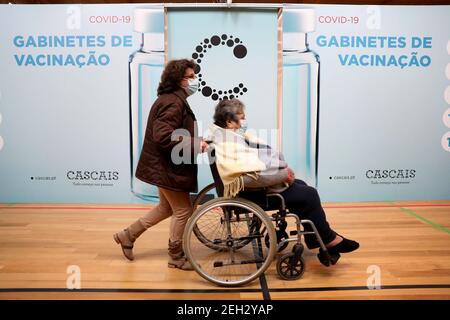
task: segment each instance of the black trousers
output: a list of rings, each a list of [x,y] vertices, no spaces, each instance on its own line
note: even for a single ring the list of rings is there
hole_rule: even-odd
[[[321,204],[320,196],[315,188],[307,185],[303,180],[295,179],[294,183],[286,190],[280,193],[285,200],[286,207],[288,208],[291,213],[295,213],[301,219],[311,220],[314,224],[325,245],[326,244],[334,240],[336,236],[336,234],[330,227],[326,219],[326,216]],[[319,246],[314,235],[305,235],[305,241],[309,247]],[[309,225],[304,225],[306,231],[312,231]]]
[[[285,200],[285,204],[290,213],[296,214],[300,219],[311,220],[314,224],[324,244],[326,244],[334,240],[336,236],[336,234],[330,227],[326,219],[326,216],[321,204],[321,200],[317,191],[314,187],[309,186],[302,180],[296,179],[292,185],[287,189],[280,193]],[[239,193],[239,197],[245,198],[258,204],[263,208],[270,210],[274,210],[280,207],[280,203],[278,199],[271,197],[267,199],[264,191],[243,191]],[[305,235],[305,242],[309,248],[320,247],[315,235]],[[305,231],[313,231],[309,224],[304,224]]]

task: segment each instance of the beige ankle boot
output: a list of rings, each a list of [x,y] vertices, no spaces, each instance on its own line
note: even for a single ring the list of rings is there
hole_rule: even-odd
[[[169,256],[168,267],[171,268],[179,268],[179,269],[188,271],[189,270],[194,270],[191,264],[184,255],[184,254],[182,246],[182,241],[178,241],[172,242],[169,239],[169,245],[168,252]]]
[[[134,260],[134,257],[132,249],[135,241],[146,229],[138,219],[137,221],[132,224],[126,229],[120,232],[113,235],[113,237],[117,244],[120,244],[124,255],[128,260]]]

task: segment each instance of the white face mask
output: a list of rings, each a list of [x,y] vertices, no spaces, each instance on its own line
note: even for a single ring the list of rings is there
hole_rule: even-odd
[[[188,85],[185,90],[189,94],[187,95],[191,95],[197,92],[199,85],[198,77],[194,79],[188,79]]]
[[[239,132],[243,134],[244,133],[245,133],[248,127],[247,121],[245,119],[241,119],[240,121],[240,125]]]

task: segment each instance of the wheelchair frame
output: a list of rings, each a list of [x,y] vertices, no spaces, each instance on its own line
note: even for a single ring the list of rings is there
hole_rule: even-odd
[[[197,273],[207,280],[220,286],[237,286],[244,285],[253,281],[266,271],[276,254],[284,250],[290,242],[295,242],[292,251],[279,257],[277,264],[277,273],[283,280],[294,280],[300,278],[305,270],[305,264],[302,256],[304,248],[300,238],[304,235],[315,235],[321,249],[318,256],[323,265],[329,266],[336,263],[338,258],[330,256],[313,222],[309,220],[302,220],[296,215],[287,211],[284,198],[280,194],[274,193],[265,193],[266,199],[266,205],[264,210],[259,204],[244,198],[236,197],[223,197],[223,185],[214,162],[209,162],[214,181],[199,192],[193,203],[194,211],[186,226],[183,241],[184,252]],[[205,246],[218,253],[229,251],[231,263],[225,264],[220,260],[213,262],[213,268],[231,265],[256,264],[256,271],[237,280],[220,279],[202,267],[195,258],[194,248],[191,248],[191,240],[193,236]],[[227,225],[227,239],[210,239],[202,234],[197,224],[201,218],[211,210],[221,208],[223,215],[220,223]],[[231,205],[249,211],[255,217],[261,221],[258,232],[254,233],[248,221],[248,211],[245,219],[239,218],[239,212],[234,219],[227,211]],[[251,242],[252,242],[254,251],[256,246],[259,253],[255,253],[255,259],[235,262],[234,257],[236,253]],[[233,238],[230,223],[247,219],[249,235],[243,237]],[[268,215],[266,211],[272,211],[269,206],[269,198],[277,198],[280,204],[275,214]],[[287,226],[286,218],[295,218],[296,230],[290,232],[290,238],[285,231]],[[261,241],[264,231],[260,232],[263,223],[267,232],[264,243],[268,248],[268,253],[264,260],[260,260],[264,256]],[[202,202],[208,192],[214,189],[217,191],[218,197],[203,203]],[[302,230],[301,225],[311,225],[312,231]]]

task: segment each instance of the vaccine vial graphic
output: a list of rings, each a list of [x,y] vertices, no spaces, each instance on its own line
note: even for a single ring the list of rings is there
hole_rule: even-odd
[[[158,197],[158,192],[156,187],[141,181],[135,177],[136,168],[138,163],[141,152],[150,109],[157,96],[157,90],[164,66],[164,18],[162,8],[143,8],[134,10],[134,31],[141,33],[141,44],[139,50],[130,55],[129,60],[129,71],[130,125],[131,189],[132,193],[141,198],[147,200],[151,200]]]
[[[297,178],[305,181],[308,185],[317,187],[318,156],[319,84],[319,56],[308,48],[308,33],[315,31],[315,10],[310,8],[290,9],[284,8],[283,13],[283,86],[282,133],[283,139],[282,148],[287,162],[293,170]]]

